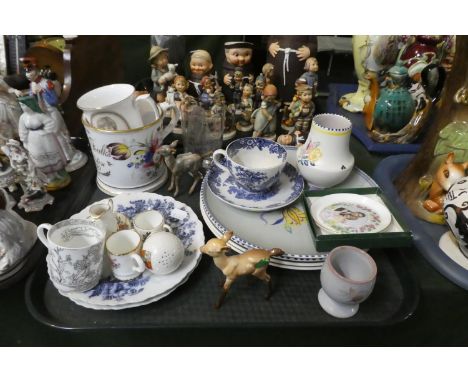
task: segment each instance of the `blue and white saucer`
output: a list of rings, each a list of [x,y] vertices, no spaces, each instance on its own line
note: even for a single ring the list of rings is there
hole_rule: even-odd
[[[237,183],[229,172],[225,171],[214,165],[210,169],[207,175],[207,183],[213,194],[224,202],[234,207],[248,211],[263,212],[282,208],[294,202],[302,193],[304,186],[304,180],[292,164],[287,163],[282,172],[278,183],[268,190],[260,192],[253,192],[243,187]]]

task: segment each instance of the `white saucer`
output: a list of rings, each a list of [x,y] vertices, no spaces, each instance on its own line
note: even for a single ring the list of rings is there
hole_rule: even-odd
[[[366,196],[349,193],[337,193],[327,195],[320,198],[313,202],[310,208],[312,217],[319,226],[330,232],[341,234],[376,233],[382,231],[388,227],[392,220],[392,216],[389,210],[381,203]]]
[[[73,157],[70,163],[67,164],[66,168],[65,168],[67,172],[72,172],[77,170],[84,166],[87,162],[88,158],[86,154],[76,149]]]
[[[214,165],[212,166],[207,175],[207,182],[209,187],[213,194],[224,202],[234,207],[248,211],[263,212],[279,209],[287,206],[299,198],[304,188],[304,181],[302,177],[294,167],[287,162],[280,176],[279,182],[267,191],[257,192],[249,191],[238,184],[230,173]]]
[[[152,182],[146,185],[140,187],[134,188],[121,188],[113,187],[103,183],[97,176],[96,182],[99,189],[107,195],[114,196],[125,193],[147,192],[151,192],[156,190],[163,186],[168,178],[168,174],[166,166],[162,166],[161,175],[156,179]]]
[[[196,257],[192,256],[186,256],[180,267],[172,273],[163,277],[155,275],[148,270],[136,278],[128,281],[120,281],[115,279],[101,280],[97,286],[85,292],[64,292],[57,288],[59,293],[79,305],[96,310],[118,310],[136,307],[146,305],[159,300],[168,295],[181,285],[186,282],[200,260],[201,256]]]
[[[453,235],[451,231],[448,231],[442,235],[439,241],[439,246],[442,251],[450,258],[463,268],[468,270],[468,258],[465,257],[463,253],[460,249],[457,241]]]

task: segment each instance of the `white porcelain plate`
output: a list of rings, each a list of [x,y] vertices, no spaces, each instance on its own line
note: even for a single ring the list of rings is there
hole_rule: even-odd
[[[287,255],[279,256],[270,258],[270,265],[273,266],[287,269],[298,270],[320,270],[323,264],[323,261],[307,262],[309,261],[298,261],[296,258],[292,258]],[[226,230],[220,231],[209,219],[203,209],[201,211],[206,224],[216,237],[222,236]],[[235,235],[228,243],[228,245],[234,252],[238,253],[242,253],[254,247],[248,247],[244,248],[238,244],[237,245],[238,239]]]
[[[234,231],[234,235],[228,244],[238,253],[253,248],[266,248],[279,247],[287,252],[283,255],[272,258],[270,264],[278,267],[291,269],[312,270],[320,269],[327,255],[327,252],[320,253],[315,250],[312,235],[302,203],[297,200],[286,208],[265,212],[245,211],[227,204],[213,194],[209,188],[205,176],[200,193],[200,208],[204,219],[209,229],[217,236],[223,234],[228,228]],[[367,174],[355,167],[348,178],[336,187],[345,188],[354,188],[377,187],[377,185]],[[294,166],[296,165],[296,147],[285,147],[288,155],[287,161]]]
[[[215,196],[230,205],[244,210],[262,212],[283,208],[292,203],[299,198],[304,187],[304,181],[302,177],[294,167],[287,162],[280,176],[279,182],[267,191],[259,192],[253,192],[246,189],[238,184],[230,173],[213,165],[207,174],[208,186]]]
[[[387,207],[375,200],[363,195],[347,193],[339,193],[337,194],[332,194],[316,199],[311,205],[310,209],[312,217],[316,223],[326,230],[338,234],[353,234],[376,233],[382,231],[389,226],[393,217]]]
[[[106,310],[111,309],[122,309],[144,305],[156,301],[165,296],[187,280],[201,259],[201,253],[199,249],[204,243],[203,225],[190,207],[170,197],[149,193],[120,194],[113,198],[115,211],[123,214],[131,219],[141,211],[154,209],[162,213],[165,219],[182,242],[185,248],[185,257],[180,267],[174,272],[168,275],[157,276],[147,270],[137,278],[129,281],[120,281],[110,278],[103,279],[97,286],[87,292],[71,292],[62,294],[78,304],[89,308]],[[89,214],[89,206],[71,218],[86,218]]]
[[[212,193],[207,184],[207,178],[204,178],[200,193],[200,206],[206,221],[216,228],[215,234],[224,233],[228,228],[234,232],[231,242],[236,244],[239,250],[255,248],[270,248],[277,247],[283,249],[286,253],[276,258],[280,260],[291,261],[299,263],[323,262],[327,253],[319,253],[315,250],[311,231],[308,225],[306,214],[301,202],[297,201],[285,208],[261,213],[242,210],[226,204]]]

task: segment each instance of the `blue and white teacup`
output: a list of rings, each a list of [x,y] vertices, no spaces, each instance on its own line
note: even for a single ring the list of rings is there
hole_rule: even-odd
[[[221,149],[216,150],[213,154],[213,162],[220,168],[230,172],[238,184],[252,191],[258,192],[266,190],[270,188],[279,181],[280,175],[287,161],[287,153],[284,147],[277,143],[264,138],[252,138],[248,137],[238,139],[230,143],[225,150]]]

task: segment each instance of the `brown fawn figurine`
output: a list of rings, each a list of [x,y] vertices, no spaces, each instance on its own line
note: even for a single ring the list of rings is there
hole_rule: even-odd
[[[220,308],[228,291],[232,284],[239,276],[248,275],[254,276],[268,284],[268,292],[265,298],[269,299],[271,295],[272,291],[271,279],[270,275],[266,272],[271,256],[277,256],[281,255],[285,252],[277,247],[270,250],[256,249],[252,249],[238,255],[226,257],[226,253],[229,249],[227,243],[233,235],[233,231],[228,231],[220,238],[214,238],[209,240],[205,245],[200,248],[202,252],[212,257],[215,264],[222,272],[226,277],[221,294],[218,301],[215,306],[216,309]]]
[[[168,190],[170,191],[175,188],[174,196],[177,196],[179,192],[179,184],[180,176],[187,172],[190,173],[194,180],[189,190],[189,194],[192,194],[198,183],[202,178],[200,171],[202,166],[202,158],[199,154],[193,153],[182,153],[175,157],[176,149],[178,143],[178,139],[169,145],[162,145],[155,153],[153,159],[154,161],[158,154],[162,156],[167,167],[171,173],[171,181]]]
[[[424,201],[423,206],[427,211],[438,214],[443,214],[444,198],[446,193],[451,186],[453,184],[459,179],[465,176],[465,173],[468,168],[468,162],[460,163],[454,163],[454,152],[448,153],[445,161],[441,163],[435,174],[435,178],[430,186],[428,198]]]

